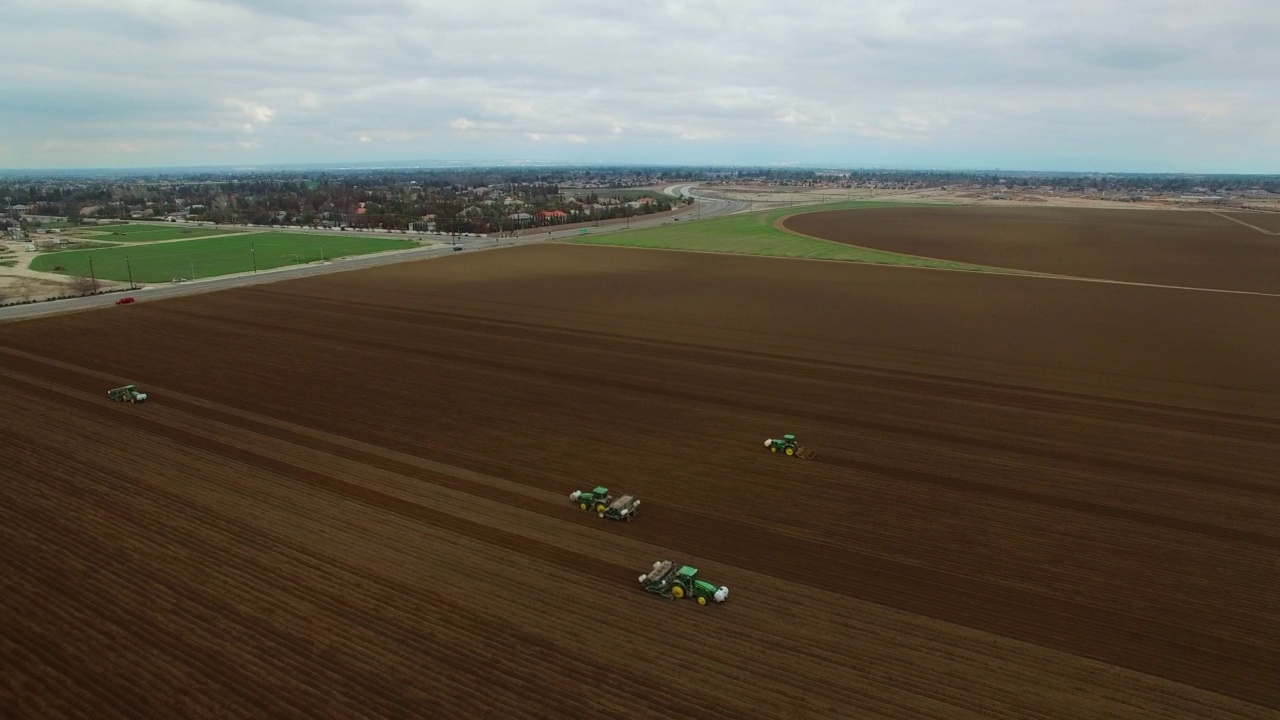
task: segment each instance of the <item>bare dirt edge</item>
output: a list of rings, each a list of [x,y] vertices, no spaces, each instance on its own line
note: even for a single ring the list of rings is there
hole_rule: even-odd
[[[756,256],[783,259],[852,263],[885,267],[997,275],[1008,275],[1082,282],[1089,282],[1177,290],[1260,296],[1265,297],[1280,297],[1280,293],[1162,284],[1047,273],[991,266],[980,266],[990,270],[973,270],[961,268],[947,268],[862,262],[857,260],[829,260],[814,258],[784,258],[772,256]],[[798,232],[786,227],[784,222],[794,216],[812,213],[802,212],[789,213],[773,221],[774,228],[792,235],[869,251],[940,262],[963,262],[944,258],[914,255],[839,242]],[[1265,233],[1259,227],[1247,226]]]
[[[555,240],[545,244],[557,244],[583,248],[595,248],[657,252],[670,252],[751,258],[764,260],[830,263],[900,270],[910,270],[967,273],[978,275],[1014,277],[1120,285],[1170,290],[1203,292],[1280,298],[1280,293],[1155,284],[1129,281],[1040,273],[1025,271],[996,269],[990,270],[971,270],[960,268],[946,268],[864,262],[855,260],[835,260],[819,258],[792,257],[702,250],[578,243],[569,241]],[[934,260],[951,261],[935,258],[923,258]]]

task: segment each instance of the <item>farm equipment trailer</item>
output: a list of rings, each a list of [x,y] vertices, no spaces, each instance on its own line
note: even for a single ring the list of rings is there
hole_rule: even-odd
[[[674,600],[687,597],[695,599],[699,605],[706,605],[710,602],[722,603],[726,601],[730,590],[724,586],[716,586],[698,578],[698,569],[690,566],[685,566],[668,560],[655,562],[650,572],[638,576],[644,591]]]
[[[580,509],[585,510],[594,509],[600,518],[606,518],[629,522],[638,516],[638,508],[641,502],[634,495],[625,494],[615,499],[607,488],[600,486],[588,491],[575,491],[569,495],[571,500],[579,505]]]
[[[135,385],[127,385],[121,387],[115,388],[108,391],[108,397],[112,400],[118,402],[127,402],[132,403],[143,402],[148,398],[147,394],[141,391]]]

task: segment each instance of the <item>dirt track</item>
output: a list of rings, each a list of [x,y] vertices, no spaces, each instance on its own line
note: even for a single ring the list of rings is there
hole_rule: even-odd
[[[778,718],[1273,717],[1280,708],[1280,603],[1274,589],[1280,550],[1280,390],[1274,385],[1280,300],[1033,279],[595,247],[541,245],[0,326],[1,434],[7,444],[0,486],[0,705],[24,717],[402,716],[549,717],[637,716]],[[689,562],[733,593],[723,607],[663,601],[641,593],[635,577],[662,556]],[[599,483],[640,495],[646,515],[633,524],[608,523],[569,505],[568,492]],[[821,451],[812,463],[767,455],[763,438],[791,430]],[[116,380],[142,383],[155,401],[138,407],[108,404],[104,391]]]
[[[796,215],[784,221],[787,229],[807,235],[882,250],[1001,267],[1094,278],[1179,286],[1280,293],[1280,237],[1265,234],[1209,212],[1060,208],[915,207],[836,211]],[[1235,214],[1231,216],[1256,224],[1269,220],[1264,213]]]
[[[1228,216],[1270,232],[1276,233],[1280,233],[1280,213],[1276,212],[1252,212],[1248,213],[1236,212],[1223,212]]]

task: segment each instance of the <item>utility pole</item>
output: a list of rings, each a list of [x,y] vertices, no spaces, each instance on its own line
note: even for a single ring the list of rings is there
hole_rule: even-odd
[[[321,262],[324,262],[325,258],[325,254],[324,251],[325,249],[323,243],[321,246]]]
[[[92,257],[88,258],[89,266],[93,288],[94,293],[97,294],[98,288],[96,282],[96,278],[93,266]]]
[[[256,275],[257,272],[256,261],[256,250],[253,243],[251,243],[251,257],[253,264],[253,271]]]
[[[135,290],[135,285],[132,276],[131,269],[131,265],[127,254],[125,257],[127,269],[130,285],[130,290]]]
[[[191,279],[193,282],[196,278],[195,262],[194,259],[191,263]]]

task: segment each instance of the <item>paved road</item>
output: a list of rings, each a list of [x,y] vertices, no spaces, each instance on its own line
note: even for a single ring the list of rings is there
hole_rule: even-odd
[[[128,293],[117,293],[7,307],[0,307],[0,322],[112,306],[117,299],[131,294],[139,303],[160,299],[222,290],[283,280],[432,258],[455,253],[453,247],[446,245],[341,259],[322,264],[314,264],[198,280],[174,285],[168,283],[144,287]],[[694,183],[672,186],[668,191],[677,196],[695,198],[695,205],[669,216],[632,218],[629,223],[630,229],[655,227],[676,221],[687,222],[720,216],[746,209],[747,203],[704,197],[693,193]],[[529,230],[519,237],[460,238],[458,245],[465,251],[482,250],[538,243],[579,236],[579,229],[550,232]],[[627,224],[590,227],[590,234],[595,235],[627,230]],[[440,242],[448,242],[447,238],[440,238]]]

